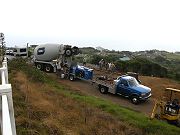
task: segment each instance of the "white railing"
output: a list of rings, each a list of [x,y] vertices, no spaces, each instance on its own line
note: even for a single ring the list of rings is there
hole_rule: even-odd
[[[11,84],[8,83],[8,75],[7,60],[5,57],[2,63],[2,67],[0,68],[1,78],[1,82],[2,82],[0,86],[0,117],[1,131],[2,135],[16,135],[16,128],[15,123],[14,112],[12,96],[12,89]]]

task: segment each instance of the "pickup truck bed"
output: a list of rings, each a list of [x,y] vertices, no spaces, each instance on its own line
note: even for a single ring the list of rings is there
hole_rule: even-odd
[[[104,79],[106,78],[102,79],[101,79],[97,77],[96,79],[92,80],[92,83],[98,85],[98,86],[100,90],[103,86],[106,90],[107,91],[111,93],[116,94],[115,91],[115,84],[114,80],[110,79]],[[101,93],[103,93],[102,91]]]

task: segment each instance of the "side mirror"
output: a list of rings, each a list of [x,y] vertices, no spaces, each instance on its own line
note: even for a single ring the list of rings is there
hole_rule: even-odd
[[[138,81],[141,85],[142,82],[139,80]]]

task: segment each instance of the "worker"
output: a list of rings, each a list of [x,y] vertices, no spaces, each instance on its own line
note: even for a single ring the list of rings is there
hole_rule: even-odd
[[[109,67],[109,63],[107,62],[105,62],[105,67],[106,71],[107,71]]]
[[[83,61],[83,66],[86,66],[86,58],[84,58]]]
[[[72,62],[71,60],[70,67],[72,67],[77,66],[77,62],[73,56],[72,58]]]
[[[179,100],[178,99],[174,99],[172,102],[172,107],[177,110],[179,110],[180,108]]]
[[[105,62],[104,59],[101,59],[99,62],[99,67],[101,71],[103,67]]]
[[[111,63],[108,63],[108,71],[111,71]]]
[[[111,72],[115,72],[115,64],[113,63],[111,63]]]

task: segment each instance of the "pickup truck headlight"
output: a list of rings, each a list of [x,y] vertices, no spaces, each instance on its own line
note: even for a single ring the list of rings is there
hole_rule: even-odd
[[[145,96],[147,94],[145,93],[141,93],[141,96]]]

